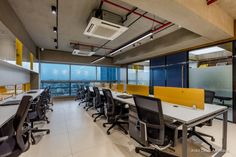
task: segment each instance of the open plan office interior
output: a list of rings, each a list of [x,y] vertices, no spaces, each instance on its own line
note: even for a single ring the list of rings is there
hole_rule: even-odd
[[[231,0],[0,0],[0,157],[129,157],[236,157],[236,36],[236,0]]]

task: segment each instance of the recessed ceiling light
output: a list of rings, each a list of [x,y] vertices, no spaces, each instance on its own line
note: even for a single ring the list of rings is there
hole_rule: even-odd
[[[44,51],[44,48],[40,48],[40,51]]]
[[[52,14],[56,15],[57,13],[57,11],[56,6],[51,6],[51,10]]]
[[[197,55],[207,54],[221,51],[226,50],[222,48],[217,46],[213,46],[213,47],[206,48],[190,51],[189,52],[190,54]]]
[[[53,32],[56,33],[57,33],[57,27],[54,26],[53,28]]]

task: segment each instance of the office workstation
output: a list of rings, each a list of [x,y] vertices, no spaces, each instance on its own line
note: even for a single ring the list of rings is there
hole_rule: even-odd
[[[236,50],[235,25],[236,13],[232,6],[236,6],[236,2],[232,0],[206,0],[186,1],[148,0],[144,1],[136,0],[44,0],[40,1],[22,0],[1,0],[0,5],[0,157],[107,157],[232,157],[236,157],[235,145],[236,113],[236,67]]]

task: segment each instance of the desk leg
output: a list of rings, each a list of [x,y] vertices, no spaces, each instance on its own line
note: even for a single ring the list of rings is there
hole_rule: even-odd
[[[222,151],[226,151],[227,149],[227,125],[228,111],[227,111],[223,113],[223,132],[222,147]]]
[[[182,130],[182,157],[187,157],[187,127],[184,123]]]

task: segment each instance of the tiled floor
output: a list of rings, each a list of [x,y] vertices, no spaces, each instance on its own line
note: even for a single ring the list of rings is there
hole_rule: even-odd
[[[139,145],[134,141],[127,135],[122,134],[119,130],[113,130],[110,136],[106,135],[106,129],[102,127],[102,123],[106,120],[100,120],[96,123],[94,123],[90,115],[95,111],[92,110],[88,112],[84,111],[83,107],[76,105],[79,103],[72,100],[66,99],[68,100],[58,100],[54,101],[54,107],[53,105],[54,112],[49,114],[50,120],[50,124],[43,126],[51,129],[51,135],[45,135],[42,139],[37,145],[31,146],[30,150],[23,154],[21,157],[94,157],[140,157],[142,156],[134,152],[135,145]],[[236,125],[229,123],[228,132],[228,151],[225,157],[236,157],[236,148],[235,150],[236,142]],[[215,143],[216,147],[221,145],[222,125],[221,121],[215,119],[213,127],[205,127],[201,131],[212,134],[216,137]],[[188,156],[194,156],[198,157],[209,156],[209,154],[199,153],[192,153]],[[193,145],[197,143],[196,140],[189,140],[190,145]]]

